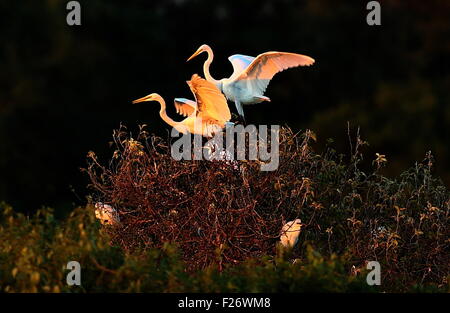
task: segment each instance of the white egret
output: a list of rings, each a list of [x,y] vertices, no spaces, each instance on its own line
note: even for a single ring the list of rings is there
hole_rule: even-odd
[[[119,223],[120,221],[117,211],[111,206],[110,205],[99,202],[95,204],[95,209],[96,207],[95,214],[96,218],[99,219],[102,225],[115,225]]]
[[[226,100],[224,96],[213,83],[207,81],[196,74],[195,73],[187,83],[195,97],[196,101],[189,100],[184,98],[175,98],[174,103],[177,113],[183,116],[188,117],[180,122],[175,121],[168,116],[166,112],[166,104],[164,100],[159,94],[153,93],[142,98],[133,101],[133,103],[138,103],[146,101],[157,101],[161,104],[160,114],[161,118],[168,124],[183,134],[189,132],[193,134],[199,134],[206,137],[212,137],[213,134],[222,130],[231,118],[230,111]]]
[[[288,222],[282,227],[280,239],[281,243],[284,247],[293,247],[298,242],[298,238],[301,230],[301,227],[305,224],[302,224],[300,219],[295,219],[294,221],[290,221]]]
[[[267,97],[263,95],[270,81],[276,73],[292,67],[312,65],[316,60],[308,56],[299,54],[273,51],[263,53],[255,57],[237,54],[231,56],[227,59],[232,63],[233,69],[233,74],[228,78],[217,80],[212,77],[210,73],[209,68],[214,56],[213,51],[208,45],[204,44],[186,61],[188,61],[203,52],[207,52],[208,56],[203,67],[205,78],[209,81],[213,83],[224,93],[227,98],[235,103],[239,115],[244,119],[243,105],[258,103],[271,100]]]

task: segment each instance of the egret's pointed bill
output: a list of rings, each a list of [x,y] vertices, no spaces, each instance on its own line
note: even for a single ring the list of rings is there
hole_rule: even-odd
[[[147,96],[137,99],[131,102],[134,104],[143,102],[148,101],[152,101],[153,99],[153,95],[147,95]]]
[[[198,49],[194,54],[189,57],[186,61],[187,62],[189,61],[198,55],[202,52],[204,51],[202,49]]]

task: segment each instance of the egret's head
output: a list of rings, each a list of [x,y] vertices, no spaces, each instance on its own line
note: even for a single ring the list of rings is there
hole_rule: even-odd
[[[150,94],[144,97],[137,99],[132,102],[134,104],[142,102],[151,101],[157,101],[158,95],[159,94],[153,93],[151,94]]]
[[[203,52],[210,50],[210,47],[208,45],[204,44],[200,46],[195,53],[188,58],[187,61],[189,61]]]

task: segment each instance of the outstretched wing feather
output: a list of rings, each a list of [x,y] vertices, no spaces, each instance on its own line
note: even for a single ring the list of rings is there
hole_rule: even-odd
[[[233,69],[233,73],[231,77],[238,75],[244,71],[253,61],[255,57],[238,54],[236,54],[231,56],[227,59],[232,63]]]
[[[194,74],[188,84],[191,90],[195,96],[197,103],[197,114],[201,113],[204,117],[208,117],[222,122],[227,121],[231,118],[231,114],[225,97],[217,87],[212,83],[207,81],[196,74]]]
[[[300,66],[308,66],[313,64],[316,61],[311,57],[299,54],[282,52],[267,52],[257,56],[247,68],[238,76],[234,78],[234,81],[241,83],[245,81],[246,85],[252,88],[256,92],[261,95],[263,95],[270,81],[275,74],[289,68]]]
[[[188,99],[182,98],[175,98],[174,101],[174,105],[176,109],[176,112],[181,115],[186,117],[191,115],[194,114],[197,109],[197,103],[194,101]]]

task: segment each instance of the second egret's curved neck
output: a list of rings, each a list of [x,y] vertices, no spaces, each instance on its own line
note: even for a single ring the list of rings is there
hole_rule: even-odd
[[[206,50],[208,57],[203,66],[204,73],[206,80],[211,82],[217,85],[220,82],[211,76],[210,71],[209,69],[214,57],[214,55],[212,50],[209,46]]]
[[[166,104],[164,99],[160,96],[158,96],[155,100],[159,102],[161,106],[160,111],[161,112],[159,112],[162,119],[168,124],[173,127],[177,126],[180,123],[175,121],[168,116],[166,112]]]

